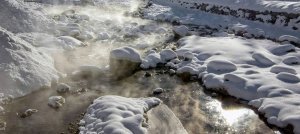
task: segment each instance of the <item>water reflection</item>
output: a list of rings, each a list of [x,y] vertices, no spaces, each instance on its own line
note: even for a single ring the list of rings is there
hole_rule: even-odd
[[[230,134],[239,133],[261,133],[270,134],[275,133],[272,129],[268,128],[252,111],[238,104],[231,100],[225,100],[221,102],[218,100],[209,96],[203,92],[203,88],[197,82],[187,83],[183,83],[180,79],[175,76],[171,77],[167,74],[160,74],[155,71],[151,72],[153,77],[144,77],[145,72],[141,71],[125,79],[118,81],[109,81],[101,80],[88,87],[95,87],[87,92],[79,94],[69,94],[64,96],[66,99],[66,103],[60,110],[54,110],[47,105],[47,97],[54,95],[58,95],[54,89],[46,89],[15,100],[12,104],[6,106],[7,114],[2,117],[7,123],[7,128],[5,132],[8,134],[12,134],[51,133],[59,133],[63,132],[72,133],[76,133],[77,126],[76,124],[81,117],[80,116],[95,98],[105,95],[118,95],[128,97],[145,97],[152,96],[152,90],[158,87],[161,87],[167,91],[156,97],[161,98],[165,104],[169,107],[180,120],[187,131],[191,134],[221,134],[226,133]],[[39,109],[39,112],[27,118],[19,118],[15,113],[24,111],[29,108]],[[72,86],[74,90],[79,86],[74,82],[68,82]],[[228,109],[222,108],[222,104],[225,108],[231,107]]]

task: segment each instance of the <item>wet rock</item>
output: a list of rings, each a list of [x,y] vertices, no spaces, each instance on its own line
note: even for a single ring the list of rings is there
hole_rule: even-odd
[[[62,107],[62,106],[65,102],[65,98],[64,98],[61,96],[53,96],[49,97],[48,101],[48,105],[53,108],[58,108]]]
[[[115,49],[110,52],[110,68],[109,68],[112,75],[112,78],[117,79],[119,79],[128,76],[132,74],[139,69],[140,69],[140,65],[142,61],[141,57],[138,51],[133,48],[129,47],[123,47],[121,48]]]
[[[177,72],[173,69],[170,69],[169,72],[170,75],[175,75],[176,73]]]
[[[153,90],[152,94],[154,95],[158,95],[164,92],[164,89],[160,88],[157,88]]]
[[[0,122],[0,129],[1,131],[5,130],[6,126],[6,122]]]
[[[39,112],[38,111],[37,109],[27,109],[25,112],[19,115],[20,118],[24,118],[29,117],[35,113]]]
[[[64,83],[61,83],[57,86],[56,91],[59,93],[65,93],[70,91],[71,87],[68,85]]]
[[[151,73],[147,72],[146,72],[144,76],[147,77],[151,77],[153,75]]]

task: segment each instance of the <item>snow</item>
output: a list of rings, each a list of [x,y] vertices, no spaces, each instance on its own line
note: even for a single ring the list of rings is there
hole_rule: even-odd
[[[278,40],[278,41],[282,42],[287,41],[296,43],[300,44],[300,39],[294,36],[288,35],[283,35],[279,37]]]
[[[52,20],[48,19],[43,11],[42,12],[40,6],[32,4],[30,5],[21,0],[2,0],[0,6],[0,15],[1,21],[0,26],[14,33],[25,32],[42,31],[46,29],[47,29],[48,25],[53,22]]]
[[[179,57],[184,57],[184,59],[178,60],[172,60],[166,63],[166,66],[175,69],[177,74],[188,73],[194,76],[198,76],[206,88],[213,90],[224,91],[230,95],[242,99],[252,101],[259,99],[266,98],[279,97],[292,94],[293,95],[299,95],[300,80],[299,75],[300,66],[299,65],[300,49],[290,44],[281,44],[266,40],[247,39],[236,37],[209,37],[189,36],[180,39],[177,43],[179,47],[176,52]],[[293,108],[290,113],[294,116],[294,112]],[[300,118],[294,118],[294,120],[300,121]],[[299,101],[298,97],[295,101]],[[270,117],[266,117],[271,121]]]
[[[8,95],[12,95],[13,97],[17,97],[25,95],[30,93],[44,86],[50,86],[52,81],[58,79],[58,73],[54,67],[54,63],[53,59],[46,54],[38,50],[34,47],[25,41],[17,37],[13,34],[9,32],[2,28],[0,28],[0,48],[1,46],[0,53],[0,92]]]
[[[49,97],[48,101],[48,105],[53,108],[58,108],[62,107],[65,102],[65,98],[64,98],[61,96],[52,96],[50,97]]]
[[[141,58],[141,57],[138,51],[133,48],[129,47],[123,47],[115,49],[110,52],[110,57],[115,59],[122,60],[127,60],[132,62],[136,62],[138,63],[142,61]]]
[[[58,93],[64,93],[69,92],[71,87],[68,85],[64,83],[61,83],[57,85],[56,90]]]
[[[285,127],[289,124],[295,127],[293,132],[296,134],[300,133],[300,128],[298,127],[300,124],[300,112],[299,114],[300,109],[299,106],[300,102],[299,98],[299,94],[287,94],[289,95],[284,95],[277,97],[269,98],[265,98],[257,100],[251,101],[249,104],[257,108],[259,112],[265,113],[265,117],[269,118],[268,119],[267,121],[271,124],[276,125],[281,127]]]
[[[82,126],[80,128],[80,134],[93,133],[127,133],[125,134],[135,133],[142,134],[147,133],[147,129],[144,127],[143,123],[146,121],[143,116],[147,111],[161,103],[160,99],[154,98],[128,98],[117,96],[103,96],[93,101],[93,105],[90,105],[84,117],[81,121]]]
[[[194,6],[194,3],[200,3],[204,2],[203,0],[199,1],[185,0],[186,1],[192,2],[188,5],[181,4],[185,1],[183,1],[179,5],[177,0],[175,0],[172,2],[169,0],[164,1],[162,0],[152,0],[152,5],[146,9],[143,10],[143,17],[148,19],[164,21],[173,22],[174,19],[178,21],[182,25],[194,25],[201,26],[201,25],[216,29],[230,32],[232,29],[237,33],[242,33],[246,35],[250,35],[259,38],[263,37],[272,39],[277,40],[280,36],[285,35],[294,36],[300,39],[299,30],[292,30],[292,28],[300,24],[296,23],[300,18],[291,19],[289,23],[285,27],[285,24],[273,24],[265,22],[264,23],[256,21],[245,19],[248,17],[241,16],[243,17],[238,17],[222,15],[206,12],[194,9],[189,9],[189,7]],[[226,4],[231,5],[235,5],[236,3],[232,4],[231,1],[236,1],[238,4],[239,2],[236,0],[220,1],[222,0],[214,0],[214,2],[208,1],[210,0],[206,0],[204,1],[213,4],[218,3],[225,7]],[[300,9],[300,5],[299,2],[294,2],[295,7],[297,7],[295,13],[298,13]],[[266,8],[263,5],[263,8],[258,7],[252,5],[252,6],[258,9],[263,9],[264,12]],[[282,8],[284,12],[293,11],[288,9]],[[245,4],[246,0],[242,0],[240,4]],[[249,0],[252,2],[256,3],[256,0]],[[245,8],[249,6],[247,6],[240,6]],[[271,11],[276,11],[276,9],[272,9]],[[278,1],[278,3],[286,3],[282,2]],[[239,6],[236,7],[240,8]]]
[[[186,26],[182,25],[180,26],[176,26],[173,28],[174,32],[180,36],[182,36],[182,37],[187,35],[189,31],[189,30]]]
[[[173,50],[169,49],[164,49],[160,52],[160,56],[163,63],[167,63],[166,62],[177,58],[177,55]]]

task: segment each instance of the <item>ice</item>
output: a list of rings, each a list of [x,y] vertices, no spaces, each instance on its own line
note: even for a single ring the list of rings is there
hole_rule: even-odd
[[[147,133],[147,129],[141,124],[146,121],[143,116],[147,111],[161,103],[160,99],[154,98],[128,98],[117,96],[103,96],[93,101],[93,105],[90,105],[82,121],[83,126],[79,128],[80,130],[80,134],[93,133],[138,133],[140,134]]]

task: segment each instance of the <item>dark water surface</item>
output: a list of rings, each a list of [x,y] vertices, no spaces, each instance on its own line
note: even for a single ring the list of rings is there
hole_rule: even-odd
[[[55,134],[64,132],[65,133],[76,133],[78,127],[76,124],[81,119],[84,112],[94,99],[104,95],[116,95],[128,97],[146,97],[153,96],[152,93],[153,89],[160,87],[166,90],[165,92],[158,96],[175,114],[180,120],[187,131],[191,134],[201,134],[210,133],[229,134],[234,133],[238,134],[243,133],[254,134],[258,133],[271,134],[278,133],[265,125],[252,110],[245,107],[237,103],[232,99],[215,99],[203,92],[203,88],[196,82],[185,83],[175,76],[170,77],[168,74],[160,74],[155,71],[151,71],[152,77],[144,77],[145,72],[141,71],[129,77],[119,81],[100,80],[89,88],[87,92],[77,93],[70,93],[63,95],[66,99],[64,106],[56,110],[47,106],[48,97],[55,95],[61,95],[56,93],[55,89],[44,89],[15,100],[10,104],[5,107],[8,112],[4,116],[0,117],[8,123],[5,131],[0,131],[9,134]],[[15,113],[21,113],[30,108],[39,110],[38,112],[27,118],[21,118]],[[76,84],[73,85],[73,90],[77,90]]]

